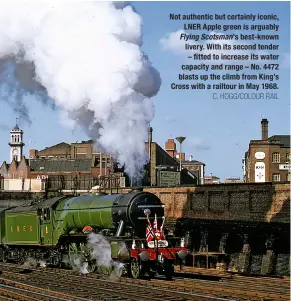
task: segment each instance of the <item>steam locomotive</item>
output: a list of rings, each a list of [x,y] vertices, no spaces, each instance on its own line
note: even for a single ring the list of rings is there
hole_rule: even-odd
[[[182,265],[187,255],[187,248],[184,247],[183,238],[167,237],[163,229],[164,221],[164,206],[159,198],[155,195],[147,192],[135,191],[125,194],[110,194],[100,193],[81,196],[61,196],[45,200],[35,204],[24,204],[16,206],[12,203],[6,204],[10,207],[0,207],[0,258],[3,262],[12,261],[23,264],[28,258],[45,264],[59,267],[63,266],[72,267],[76,259],[86,264],[87,272],[93,272],[97,271],[104,274],[112,273],[118,265],[114,264],[107,265],[100,261],[90,241],[95,234],[105,238],[109,249],[111,263],[122,263],[122,274],[136,278],[139,278],[147,274],[152,278],[156,273],[163,274],[170,280],[174,270],[173,265],[175,261]]]

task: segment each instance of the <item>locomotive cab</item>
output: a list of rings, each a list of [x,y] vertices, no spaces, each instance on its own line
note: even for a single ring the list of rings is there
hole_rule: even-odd
[[[41,208],[37,210],[37,215],[38,215],[40,220],[43,221],[50,221],[51,212],[50,208]]]

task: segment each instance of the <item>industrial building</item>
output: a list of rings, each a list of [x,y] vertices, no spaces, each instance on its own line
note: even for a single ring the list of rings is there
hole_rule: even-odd
[[[79,142],[70,144],[63,142],[46,148],[42,150],[30,149],[28,160],[23,154],[23,131],[19,129],[17,124],[10,132],[10,163],[4,161],[0,167],[0,177],[6,178],[4,187],[19,187],[21,184],[9,185],[8,180],[23,180],[23,184],[28,179],[35,180],[39,180],[46,183],[48,187],[52,186],[63,187],[70,189],[73,187],[86,190],[93,186],[101,183],[101,181],[105,182],[104,178],[107,177],[116,182],[116,178],[118,178],[118,185],[124,188],[126,180],[124,173],[119,171],[111,156],[99,152],[94,149],[94,144],[92,140]]]
[[[92,173],[100,175],[105,176],[113,172],[114,168],[114,163],[111,156],[100,152],[95,149],[93,140],[88,140],[69,144],[64,142],[51,146],[39,151],[34,149],[29,149],[29,157],[33,165],[39,164],[40,160],[47,159],[56,159],[61,162],[71,162],[73,163],[70,164],[76,165],[74,162],[84,162],[84,164],[93,168]],[[100,166],[100,160],[103,163]],[[69,171],[73,171],[75,169],[73,168]],[[35,163],[35,159],[38,159]],[[56,163],[56,160],[52,161]],[[81,165],[79,169],[82,169]],[[70,163],[65,163],[69,165]]]
[[[249,147],[242,162],[243,166],[244,182],[250,183],[257,182],[283,182],[290,181],[290,135],[274,135],[269,138],[268,131],[268,119],[262,119],[261,124],[261,140],[250,140]]]
[[[124,172],[123,168],[119,168],[111,156],[103,153],[95,149],[93,140],[72,143],[70,144],[63,142],[45,148],[41,150],[29,149],[29,158],[23,157],[23,131],[16,125],[10,132],[10,149],[11,161],[8,163],[4,161],[0,167],[0,176],[9,179],[38,179],[50,183],[55,182],[58,187],[67,185],[61,183],[68,181],[68,187],[77,186],[87,189],[91,185],[104,185],[106,178],[110,178],[108,183],[112,181],[112,178],[118,178],[120,187],[128,186],[132,184]],[[199,171],[195,173],[193,167],[180,171],[179,166],[179,161],[162,148],[155,142],[152,141],[152,128],[149,128],[149,140],[144,144],[150,158],[149,163],[145,165],[142,185],[147,186],[170,186],[182,184],[198,184],[200,175]],[[197,162],[202,164],[204,169],[204,164],[197,161],[182,161],[188,166],[192,165],[196,168]],[[83,182],[78,186],[76,182]],[[100,183],[103,178],[103,184]]]
[[[177,151],[176,143],[175,143],[174,139],[168,139],[165,144],[165,149],[166,151],[171,157],[177,159],[175,160],[180,160],[181,157],[181,164],[184,169],[186,169],[197,178],[197,184],[203,185],[204,184],[205,172],[205,163],[195,160],[193,160],[193,156],[191,155],[189,156],[189,160],[185,160],[185,153]]]
[[[221,184],[220,179],[219,177],[212,175],[212,174],[211,172],[209,176],[205,176],[204,179],[204,184],[206,185],[217,184]]]

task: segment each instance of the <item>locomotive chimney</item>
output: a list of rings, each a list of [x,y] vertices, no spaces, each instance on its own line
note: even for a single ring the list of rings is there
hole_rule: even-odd
[[[262,140],[267,140],[268,138],[268,120],[266,119],[262,119],[261,124],[262,136]]]

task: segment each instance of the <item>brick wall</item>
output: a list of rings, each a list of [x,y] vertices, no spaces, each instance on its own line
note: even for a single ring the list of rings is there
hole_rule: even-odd
[[[267,222],[289,223],[290,219],[289,215],[290,211],[290,184],[277,184],[265,183],[263,184],[223,184],[211,186],[197,187],[155,188],[145,188],[144,191],[148,191],[156,194],[162,201],[165,205],[165,212],[167,217],[172,218],[188,218],[217,220]]]
[[[30,192],[26,191],[24,192],[12,191],[6,192],[8,191],[0,191],[0,200],[29,200],[40,199],[44,199],[45,197],[45,193],[43,192]]]
[[[165,211],[166,217],[170,219],[183,218],[213,220],[259,222],[290,223],[290,184],[273,184],[269,183],[255,184],[251,184],[228,184],[210,185],[198,187],[182,187],[168,188],[146,187],[143,190],[156,194],[162,201],[165,205]],[[21,198],[31,197],[32,193],[20,193],[12,196],[11,193],[0,192],[0,199]],[[126,193],[132,189],[119,189],[118,193]],[[112,194],[117,192],[113,190]]]
[[[290,148],[284,148],[277,144],[273,142],[273,143],[266,141],[251,141],[251,143],[249,146],[249,153],[247,173],[246,177],[247,177],[248,182],[255,182],[255,164],[258,162],[265,162],[265,181],[272,182],[272,174],[280,174],[280,181],[288,181],[288,170],[279,170],[279,164],[285,164],[287,160],[287,153],[290,153]],[[272,154],[276,152],[280,153],[280,163],[272,163]],[[255,152],[265,152],[265,158],[260,160],[255,158]]]

